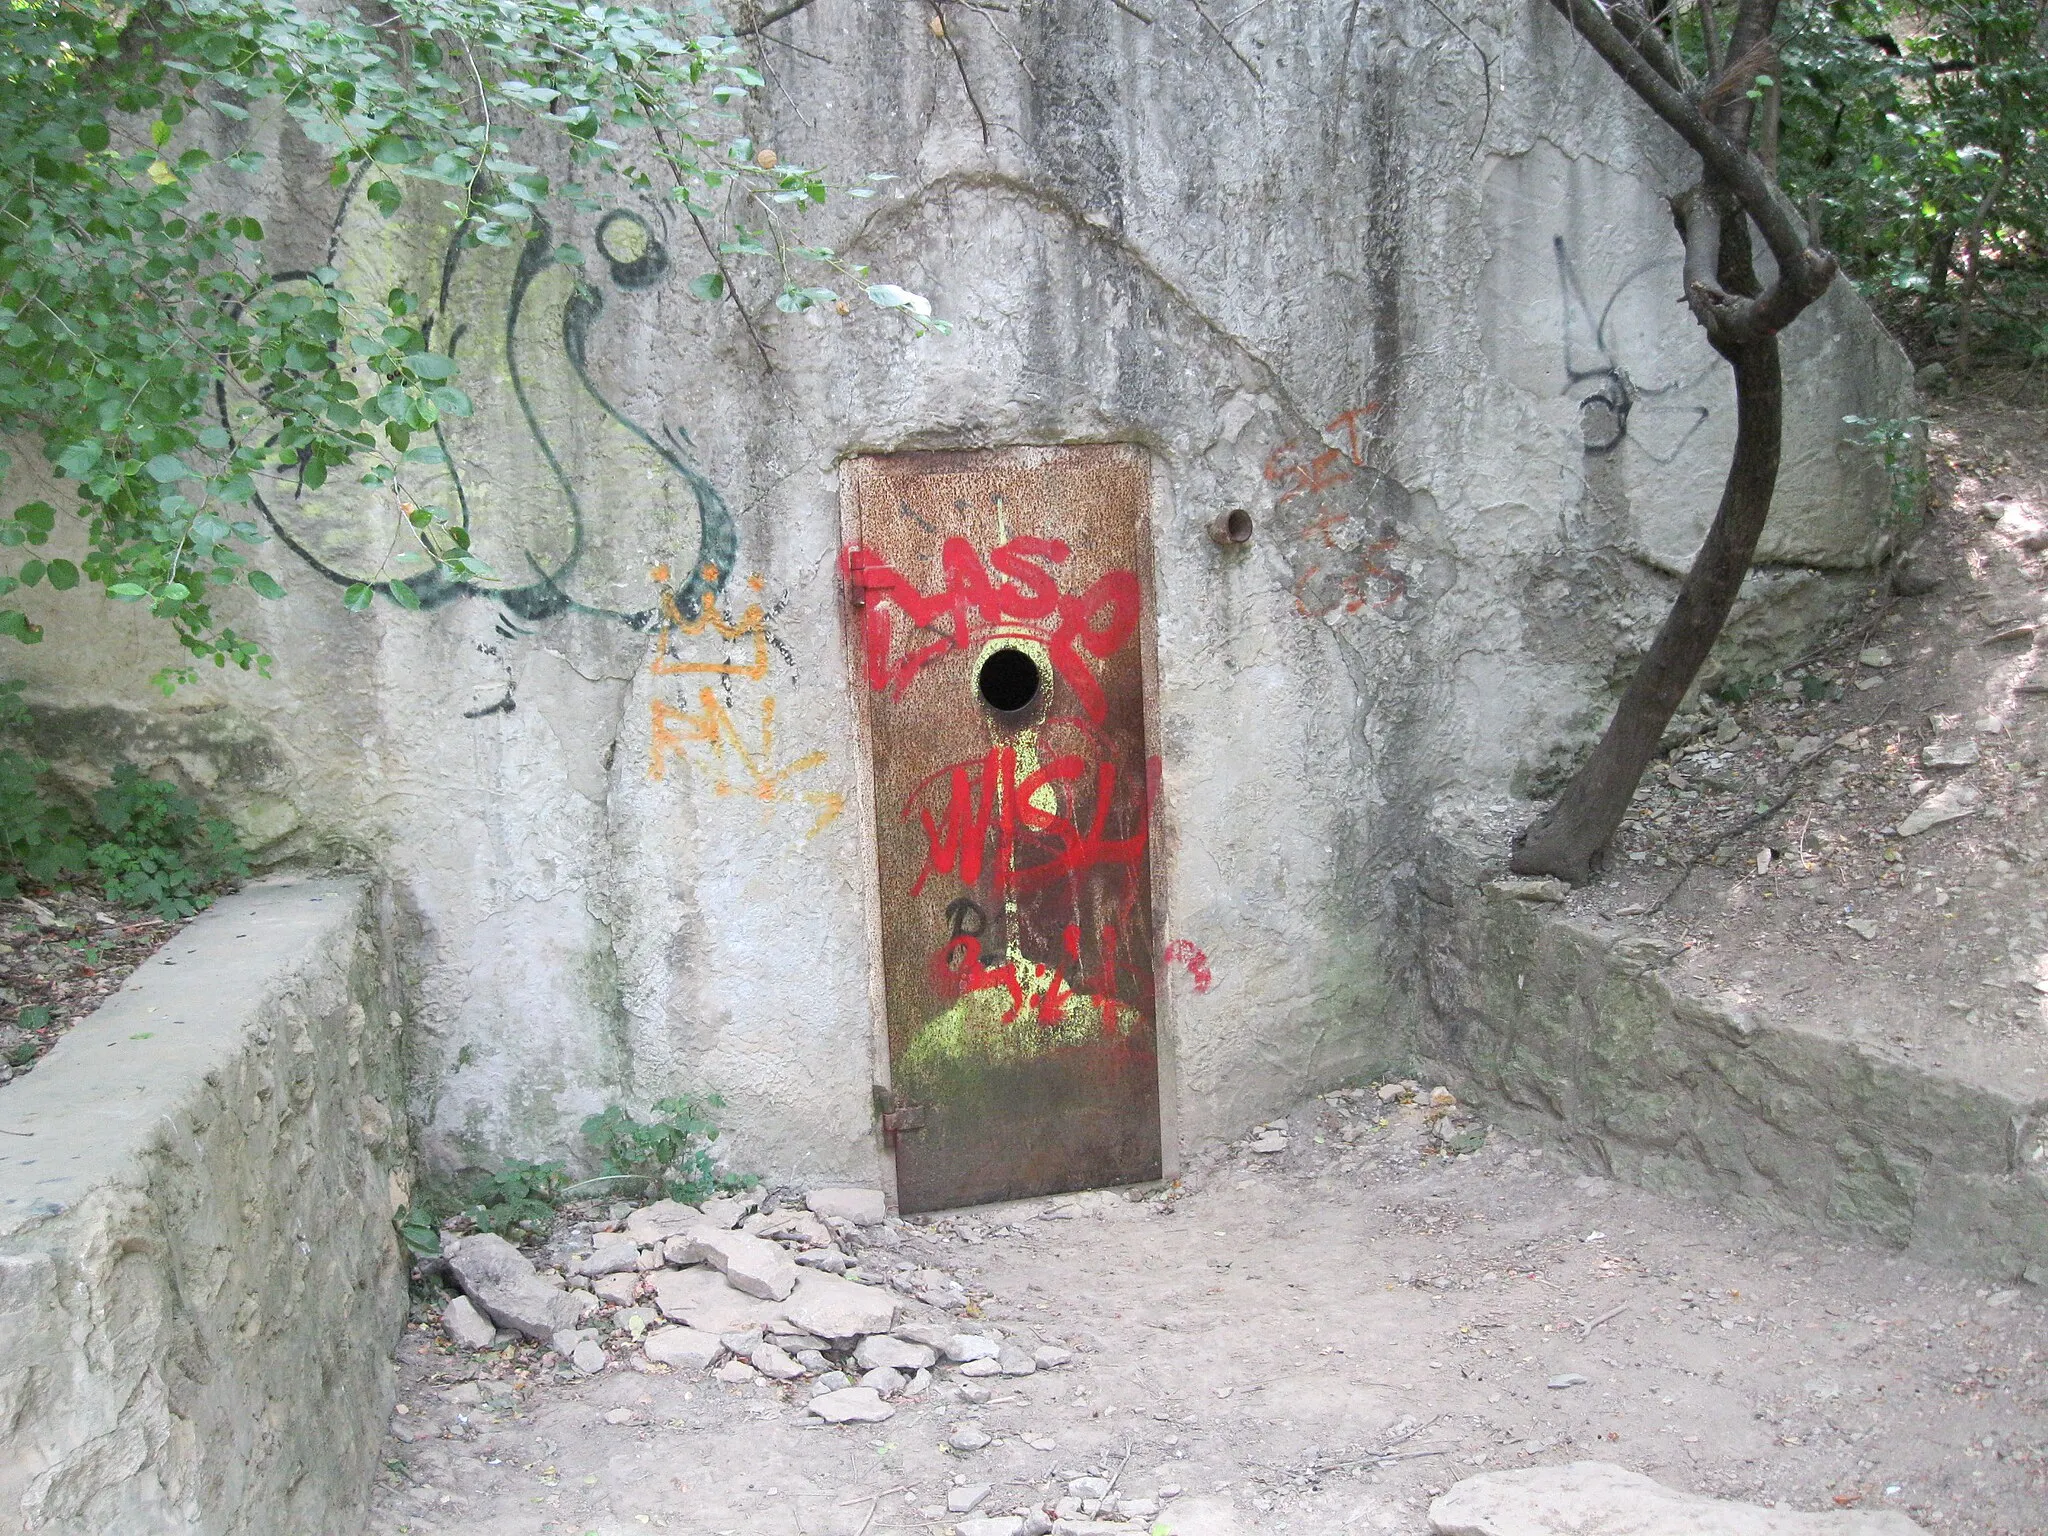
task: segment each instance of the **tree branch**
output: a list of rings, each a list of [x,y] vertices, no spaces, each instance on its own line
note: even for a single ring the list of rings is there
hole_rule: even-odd
[[[1593,0],[1551,0],[1552,4],[1628,86],[1699,155],[1710,182],[1732,192],[1764,237],[1780,270],[1772,291],[1789,288],[1798,291],[1793,315],[1833,278],[1834,259],[1808,247],[1803,219],[1742,143],[1705,116],[1694,102],[1676,88],[1626,39],[1608,14]],[[1753,310],[1780,312],[1768,293]],[[1741,97],[1741,129],[1746,133],[1748,101]],[[1774,0],[1745,0],[1751,4],[1774,8]]]

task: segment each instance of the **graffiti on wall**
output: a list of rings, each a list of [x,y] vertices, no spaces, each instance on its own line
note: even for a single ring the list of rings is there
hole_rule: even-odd
[[[672,764],[682,763],[719,798],[740,798],[759,803],[764,824],[785,806],[810,819],[803,834],[806,842],[844,813],[844,794],[817,787],[816,772],[827,765],[827,753],[818,749],[787,756],[776,735],[777,697],[768,684],[770,640],[767,614],[759,597],[766,583],[757,575],[745,584],[754,599],[730,621],[719,609],[720,572],[698,571],[705,594],[695,614],[686,613],[669,586],[669,569],[658,566],[649,574],[663,589],[658,606],[662,620],[649,670],[655,678],[690,678],[690,683],[666,684],[694,697],[650,697],[648,779],[665,782]]]
[[[1598,306],[1590,301],[1563,235],[1553,237],[1562,317],[1562,347],[1566,382],[1564,393],[1579,403],[1584,446],[1587,454],[1611,454],[1627,440],[1658,464],[1671,464],[1710,417],[1708,406],[1676,399],[1717,370],[1711,358],[1703,367],[1656,384],[1645,383],[1640,369],[1633,371],[1624,363],[1617,311],[1635,284],[1652,276],[1669,279],[1678,264],[1670,258],[1658,258],[1624,275]]]
[[[1083,653],[1099,661],[1112,655],[1136,632],[1141,591],[1135,572],[1124,568],[1105,572],[1077,594],[1063,589],[1059,573],[1072,551],[1062,539],[1015,537],[989,550],[985,561],[966,538],[946,538],[940,558],[946,581],[941,589],[925,594],[880,555],[855,543],[841,551],[841,573],[863,613],[863,650],[869,687],[901,696],[929,664],[949,652],[963,652],[991,636],[1007,634],[1042,644],[1059,679],[1068,685],[1092,720],[1101,722],[1106,706],[1103,692]]]
[[[557,260],[558,234],[537,216],[532,238],[510,249],[461,243],[445,220],[390,226],[351,189],[330,238],[329,262],[346,288],[376,292],[401,284],[431,296],[420,323],[428,344],[455,359],[472,414],[441,414],[433,432],[444,463],[407,463],[402,486],[366,487],[350,475],[327,481],[302,466],[295,480],[259,494],[256,505],[280,540],[323,576],[338,584],[405,585],[422,608],[477,596],[496,601],[514,621],[536,622],[571,612],[595,614],[645,630],[663,616],[640,596],[649,543],[687,577],[662,595],[673,610],[694,616],[734,566],[737,540],[732,514],[715,486],[692,463],[688,436],[675,424],[648,424],[607,393],[593,370],[602,354],[618,355],[626,323],[669,272],[659,210],[611,209],[598,220],[576,265]],[[472,549],[497,576],[491,583],[451,579],[393,535],[413,504],[436,506],[470,535]],[[263,431],[262,422],[236,419],[223,392],[219,407],[230,430]],[[287,291],[312,281],[307,274],[284,274],[274,284]]]
[[[1333,417],[1313,442],[1289,441],[1274,449],[1265,462],[1263,476],[1276,490],[1275,509],[1297,524],[1293,545],[1295,611],[1304,617],[1337,621],[1369,608],[1384,611],[1396,608],[1407,594],[1409,580],[1394,558],[1400,546],[1399,518],[1407,513],[1408,493],[1368,461],[1373,442],[1371,425],[1382,404],[1376,400]]]

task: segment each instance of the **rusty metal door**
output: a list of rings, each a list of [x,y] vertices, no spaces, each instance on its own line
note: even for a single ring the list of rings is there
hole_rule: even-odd
[[[1148,851],[1152,784],[1144,717],[1145,586],[1139,552],[1150,499],[1147,457],[1128,446],[896,454],[852,459],[845,470],[851,538],[841,564],[856,615],[873,756],[883,970],[891,1086],[879,1108],[895,1153],[900,1207],[914,1211],[1158,1178],[1161,1166]]]

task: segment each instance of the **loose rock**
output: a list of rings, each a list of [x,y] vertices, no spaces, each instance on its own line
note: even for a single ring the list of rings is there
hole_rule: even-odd
[[[675,1200],[663,1200],[631,1212],[626,1219],[622,1236],[628,1241],[641,1246],[655,1245],[700,1223],[702,1218],[697,1207]]]
[[[996,1359],[1000,1353],[1000,1346],[996,1341],[975,1334],[955,1333],[946,1340],[942,1349],[947,1360],[957,1363]]]
[[[806,1271],[798,1276],[795,1287],[780,1309],[792,1325],[812,1334],[837,1341],[891,1331],[897,1307],[895,1297],[882,1289],[814,1271]]]
[[[906,1372],[929,1368],[936,1362],[937,1352],[929,1345],[911,1342],[886,1334],[877,1334],[864,1338],[853,1354],[854,1361],[864,1369],[887,1367]]]
[[[831,1423],[860,1422],[879,1422],[894,1416],[896,1410],[888,1404],[870,1387],[854,1386],[823,1393],[810,1399],[807,1406],[809,1412]]]
[[[574,1347],[568,1358],[576,1370],[585,1375],[594,1375],[603,1371],[607,1363],[607,1357],[604,1350],[594,1339],[585,1339]]]
[[[884,1366],[868,1370],[860,1378],[860,1385],[873,1390],[884,1397],[892,1397],[901,1393],[907,1385],[907,1377],[900,1371]]]
[[[724,1346],[717,1336],[687,1327],[666,1327],[649,1332],[643,1344],[644,1353],[651,1362],[682,1369],[701,1370],[709,1368],[724,1352]]]
[[[750,1364],[763,1375],[776,1380],[794,1380],[806,1375],[805,1367],[776,1345],[764,1341],[753,1349],[749,1357]]]
[[[1898,834],[1901,838],[1914,836],[1941,824],[1975,814],[1981,795],[1974,787],[1962,784],[1952,784],[1947,788],[1930,795],[1898,825]]]
[[[542,1282],[531,1262],[503,1237],[488,1233],[465,1236],[448,1256],[449,1274],[480,1310],[496,1322],[539,1342],[547,1342],[556,1331],[576,1326],[584,1314],[584,1305],[572,1294]]]
[[[796,1286],[799,1272],[794,1262],[782,1248],[770,1241],[738,1232],[701,1227],[670,1241],[670,1248],[680,1244],[685,1263],[706,1262],[723,1274],[731,1286],[752,1296],[776,1302],[787,1298]]]
[[[962,1424],[951,1431],[947,1443],[955,1451],[970,1452],[984,1448],[991,1443],[991,1436],[976,1424]]]
[[[467,1295],[459,1295],[450,1299],[442,1311],[443,1326],[452,1342],[459,1347],[473,1351],[490,1348],[495,1341],[497,1326],[481,1313]]]
[[[950,1514],[965,1514],[971,1512],[992,1492],[992,1484],[967,1484],[954,1487],[948,1491],[947,1509]]]
[[[829,1188],[811,1191],[805,1198],[809,1211],[822,1218],[843,1220],[862,1226],[878,1225],[887,1218],[886,1201],[881,1190],[858,1188]]]
[[[619,1241],[602,1244],[592,1253],[579,1260],[572,1266],[571,1274],[593,1279],[619,1272],[638,1270],[641,1255],[639,1248],[631,1242]]]
[[[1461,1481],[1429,1506],[1429,1520],[1435,1536],[1554,1536],[1595,1531],[1604,1536],[1820,1536],[1917,1536],[1922,1529],[1906,1516],[1890,1511],[1810,1513],[1725,1502],[1668,1488],[1643,1475],[1606,1463],[1580,1462],[1566,1465],[1484,1474]]]
[[[1493,894],[1511,899],[1542,903],[1564,903],[1569,895],[1569,886],[1563,881],[1554,877],[1507,877],[1487,883],[1485,889]]]
[[[752,1298],[732,1288],[720,1274],[707,1268],[659,1272],[649,1279],[656,1304],[665,1317],[712,1334],[749,1331],[762,1332],[781,1325],[786,1304]]]
[[[1000,1347],[997,1362],[1000,1373],[1007,1377],[1016,1377],[1034,1374],[1038,1367],[1033,1355],[1019,1346],[1006,1343]]]

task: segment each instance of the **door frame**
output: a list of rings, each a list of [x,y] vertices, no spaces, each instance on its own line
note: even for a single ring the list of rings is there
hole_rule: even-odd
[[[868,1111],[881,1183],[890,1209],[899,1207],[896,1156],[881,1131],[878,1108],[892,1088],[887,1008],[871,698],[865,667],[862,615],[845,581],[836,552],[834,577],[844,677],[854,706],[856,751],[853,803],[857,819],[869,1020],[871,1094],[876,1102]],[[1003,452],[1014,449],[1116,446],[1142,454],[1146,465],[1148,494],[1133,534],[1140,591],[1139,652],[1146,766],[1163,765],[1159,699],[1157,589],[1154,577],[1157,530],[1170,524],[1170,494],[1163,457],[1147,443],[1111,436],[1103,438],[963,444],[922,441],[901,448],[847,447],[833,462],[838,481],[840,552],[857,542],[860,529],[858,499],[848,467],[856,459],[925,452]],[[1172,1182],[1180,1172],[1177,1032],[1163,951],[1166,943],[1169,820],[1163,791],[1152,797],[1147,829],[1146,859],[1152,932],[1153,1026],[1157,1067],[1161,1178]]]

